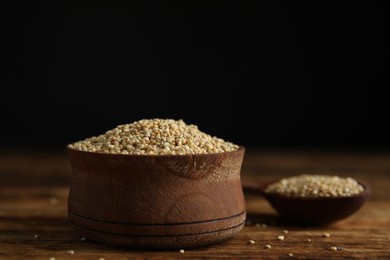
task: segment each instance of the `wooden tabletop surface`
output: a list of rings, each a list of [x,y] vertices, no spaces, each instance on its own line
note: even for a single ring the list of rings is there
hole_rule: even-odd
[[[56,153],[35,153],[4,151],[0,153],[0,259],[67,259],[129,259],[205,258],[308,259],[390,259],[390,154],[382,152],[343,152],[321,151],[268,151],[247,149],[242,170],[242,180],[266,181],[304,173],[335,174],[341,176],[349,176],[366,181],[371,185],[373,192],[367,203],[354,215],[331,226],[323,227],[306,227],[289,225],[282,219],[278,217],[276,213],[264,199],[254,196],[246,196],[247,208],[247,225],[240,233],[231,239],[222,243],[202,248],[188,249],[181,253],[177,250],[163,251],[152,251],[118,248],[82,239],[71,227],[67,218],[67,198],[71,174],[70,166],[65,155]],[[281,234],[286,238],[282,241],[277,239]],[[341,250],[332,251],[330,247],[337,247]],[[263,248],[267,244],[271,245],[270,249]],[[323,233],[329,233],[330,237],[325,237]],[[254,240],[255,244],[250,244],[248,240]],[[288,230],[287,235],[282,230]]]

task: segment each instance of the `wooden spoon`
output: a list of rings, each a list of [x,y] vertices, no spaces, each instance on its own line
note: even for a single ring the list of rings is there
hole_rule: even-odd
[[[243,189],[245,194],[262,195],[280,215],[290,222],[302,225],[328,225],[345,218],[356,212],[365,202],[371,193],[371,189],[369,185],[361,181],[357,181],[364,187],[364,191],[355,195],[347,197],[326,197],[312,198],[290,197],[283,196],[278,194],[266,193],[265,190],[268,186],[276,181],[265,183],[258,183],[251,181],[247,182],[243,182]]]

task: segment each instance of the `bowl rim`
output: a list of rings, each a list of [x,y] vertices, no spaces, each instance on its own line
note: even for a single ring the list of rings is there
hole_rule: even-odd
[[[76,149],[69,147],[69,143],[67,146],[66,144],[66,149],[68,152],[92,155],[108,157],[113,157],[134,158],[160,158],[158,157],[164,158],[177,157],[181,158],[190,157],[201,157],[220,156],[224,154],[232,154],[240,152],[245,152],[245,147],[241,145],[238,145],[238,149],[232,151],[228,151],[216,153],[194,154],[139,154],[141,155],[135,154],[122,154],[106,153],[98,152],[84,151]]]

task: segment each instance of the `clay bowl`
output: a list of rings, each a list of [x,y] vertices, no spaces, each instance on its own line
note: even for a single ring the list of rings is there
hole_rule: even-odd
[[[302,225],[317,225],[321,226],[325,225],[329,225],[340,220],[347,218],[361,208],[368,198],[371,192],[370,186],[362,181],[357,181],[364,187],[364,191],[356,195],[348,197],[314,198],[293,198],[264,192],[268,185],[269,185],[275,182],[260,184],[249,182],[243,185],[245,193],[252,194],[262,195],[281,216],[290,223]]]
[[[71,162],[73,174],[68,203],[68,209],[69,219],[74,228],[83,236],[92,240],[128,247],[139,248],[183,248],[207,245],[222,241],[231,237],[243,228],[246,215],[244,198],[240,178],[240,173],[245,147],[241,147],[236,151],[215,154],[197,155],[132,155],[108,154],[80,151],[68,148],[68,154]]]

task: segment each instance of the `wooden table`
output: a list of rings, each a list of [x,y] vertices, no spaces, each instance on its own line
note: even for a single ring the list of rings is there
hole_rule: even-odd
[[[286,225],[262,197],[247,197],[248,225],[232,239],[209,247],[185,250],[184,254],[177,251],[144,251],[118,248],[82,239],[70,226],[67,219],[67,198],[70,181],[70,166],[64,154],[52,154],[3,151],[0,155],[0,259],[24,259],[28,258],[39,259],[48,259],[52,257],[56,259],[125,259],[141,258],[145,259],[158,258],[162,259],[190,257],[195,258],[266,258],[291,259],[300,258],[341,259],[345,258],[352,259],[390,259],[390,154],[381,152],[374,153],[307,151],[259,151],[247,149],[242,172],[242,179],[264,181],[302,173],[336,174],[342,176],[350,176],[364,180],[372,186],[373,192],[368,202],[354,216],[328,227],[302,227]],[[329,250],[332,246],[341,247],[338,251]],[[280,235],[286,236],[282,242],[276,238]],[[264,249],[265,244],[272,245],[271,249]],[[323,237],[324,232],[330,233],[330,237]],[[249,244],[248,240],[254,240],[256,244]],[[281,230],[288,230],[288,234],[284,234]]]

